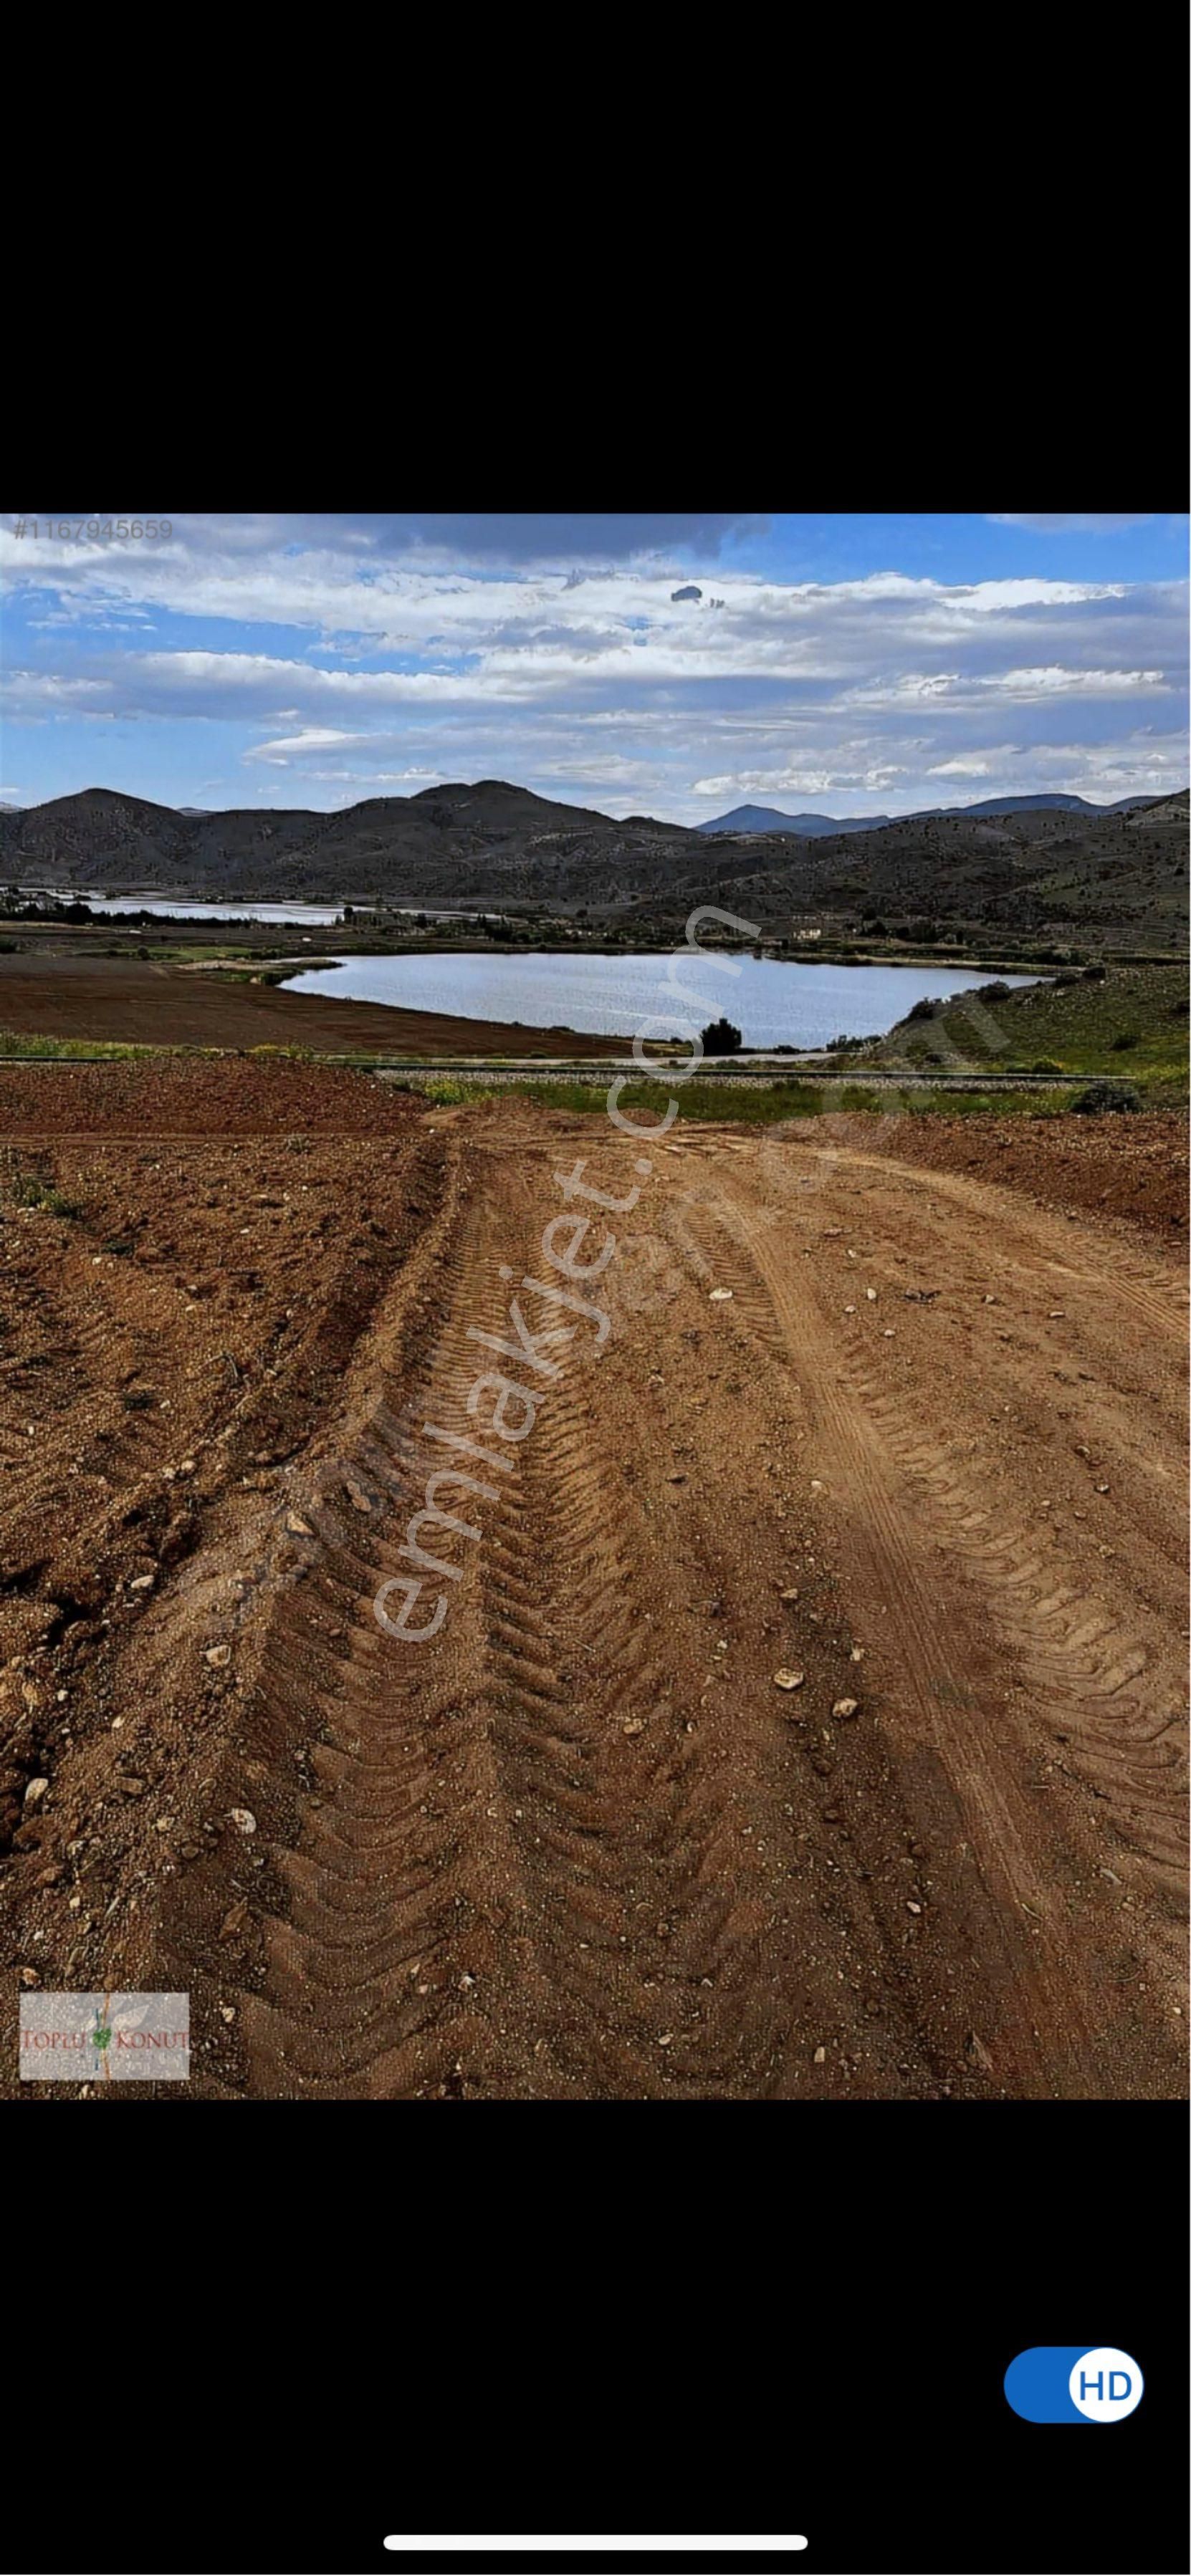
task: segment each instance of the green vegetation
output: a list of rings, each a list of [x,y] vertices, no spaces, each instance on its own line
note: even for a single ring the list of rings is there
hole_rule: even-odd
[[[439,1106],[459,1105],[470,1098],[477,1096],[476,1087],[452,1078],[432,1078],[423,1083],[412,1083],[395,1086],[404,1089],[416,1089],[427,1099]],[[497,1096],[493,1091],[483,1096]]]
[[[662,1121],[672,1098],[679,1102],[679,1119],[757,1124],[767,1124],[787,1117],[817,1115],[824,1102],[818,1087],[799,1082],[777,1082],[770,1088],[754,1082],[725,1083],[699,1076],[673,1087],[647,1080],[626,1082],[616,1101],[622,1116],[644,1111],[646,1127]],[[564,1079],[539,1082],[519,1079],[501,1088],[561,1109],[605,1112],[608,1086],[604,1080],[589,1084]]]
[[[0,1030],[0,1057],[29,1057],[68,1061],[96,1057],[113,1060],[147,1057],[165,1051],[141,1044],[63,1038]]]
[[[679,1101],[678,1119],[761,1126],[846,1112],[894,1116],[1012,1115],[1055,1116],[1072,1107],[1070,1090],[1038,1085],[1012,1090],[919,1088],[875,1085],[796,1078],[726,1082],[699,1074],[688,1083],[674,1086],[647,1081],[626,1083],[617,1104],[623,1114],[642,1112],[647,1123],[660,1123],[672,1098]],[[474,1076],[421,1078],[411,1073],[399,1086],[439,1107],[520,1096],[546,1108],[597,1115],[606,1113],[608,1078],[514,1077],[501,1082],[479,1070]]]
[[[39,1173],[10,1170],[5,1176],[8,1195],[16,1206],[70,1219],[77,1218],[82,1212],[80,1206],[66,1197]]]
[[[226,1048],[164,1045],[71,1038],[0,1030],[0,1059],[25,1057],[55,1061],[118,1061],[150,1059],[162,1056],[183,1056],[213,1059],[244,1052],[251,1061],[320,1062],[354,1063],[367,1071],[375,1060],[369,1057],[327,1059],[311,1049],[294,1045],[261,1045],[246,1051]]]
[[[1129,1054],[1129,1079],[1150,1106],[1174,1102],[1186,1093],[1188,993],[1186,970],[1178,965],[1112,966],[1060,973],[1050,982],[1012,991],[990,985],[940,1004],[918,1005],[878,1048],[869,1051],[868,1061],[957,1069],[1108,1074],[1118,1072],[1121,1054]]]

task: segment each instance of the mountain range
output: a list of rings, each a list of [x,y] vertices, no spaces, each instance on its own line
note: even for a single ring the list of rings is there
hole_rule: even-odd
[[[893,821],[919,821],[957,815],[980,816],[1035,811],[1077,812],[1092,818],[1158,802],[1159,798],[1127,798],[1101,806],[1074,794],[1044,793],[1036,795],[982,800],[963,806],[917,809],[912,815],[894,818],[886,814],[837,818],[804,811],[791,815],[773,807],[745,804],[695,827],[703,834],[750,834],[778,832],[810,838],[877,829]]]
[[[0,883],[225,900],[240,898],[404,904],[428,901],[542,916],[585,913],[592,926],[669,938],[697,904],[715,904],[771,936],[796,936],[805,926],[845,934],[866,923],[933,925],[939,934],[1078,939],[1090,934],[1128,945],[1184,946],[1188,792],[1099,810],[1076,798],[1004,800],[952,811],[841,825],[817,816],[813,835],[783,816],[782,830],[707,830],[555,803],[507,781],[486,780],[429,788],[414,796],[370,799],[336,811],[258,810],[188,812],[97,788],[0,815]]]

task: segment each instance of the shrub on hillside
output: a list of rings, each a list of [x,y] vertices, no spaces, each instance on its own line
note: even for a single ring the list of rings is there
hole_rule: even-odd
[[[1100,1114],[1110,1112],[1134,1112],[1142,1107],[1139,1094],[1134,1085],[1101,1078],[1090,1084],[1074,1098],[1070,1105],[1073,1111],[1084,1114]]]

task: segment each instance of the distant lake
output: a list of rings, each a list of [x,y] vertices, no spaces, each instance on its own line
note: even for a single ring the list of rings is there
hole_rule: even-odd
[[[289,991],[473,1018],[514,1022],[539,1030],[563,1026],[582,1033],[656,1037],[684,1034],[684,1012],[699,1026],[725,1012],[750,1047],[820,1048],[839,1035],[875,1035],[889,1030],[919,998],[947,998],[985,979],[978,969],[785,963],[751,957],[679,956],[668,983],[671,953],[639,955],[579,955],[565,951],[540,953],[459,952],[346,957],[337,968],[305,971],[288,982]],[[699,998],[686,1004],[674,988],[680,983]],[[1037,978],[1006,975],[1005,984],[1023,984]]]
[[[21,889],[22,893],[51,894],[55,900],[85,902],[96,916],[125,916],[142,912],[162,917],[224,923],[235,920],[294,924],[309,928],[340,924],[342,907],[320,907],[296,904],[286,905],[246,899],[238,903],[212,903],[162,900],[147,894],[110,897],[74,889]]]
[[[273,903],[252,898],[225,902],[164,900],[148,892],[107,896],[77,887],[22,887],[18,890],[23,896],[85,902],[96,916],[125,916],[142,912],[168,918],[226,923],[233,921],[291,924],[309,928],[342,924],[343,903],[329,907],[297,903]],[[423,902],[390,908],[400,917],[467,922],[467,916],[450,907]],[[356,914],[368,909],[355,902]],[[492,912],[488,917],[495,919],[502,917]]]

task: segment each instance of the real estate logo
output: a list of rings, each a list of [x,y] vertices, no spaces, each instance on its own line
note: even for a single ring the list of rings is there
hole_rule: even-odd
[[[188,2080],[190,2070],[189,1995],[183,1994],[108,1992],[104,1993],[27,1993],[20,1996],[19,2056],[21,2080],[72,2083]]]

